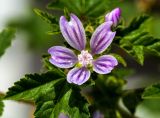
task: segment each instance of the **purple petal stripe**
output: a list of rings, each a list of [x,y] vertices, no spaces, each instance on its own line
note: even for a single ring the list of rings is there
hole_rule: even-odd
[[[118,63],[115,57],[114,57],[110,55],[104,55],[100,57],[96,60],[94,61],[93,62],[93,70],[98,73],[101,74],[107,74],[111,72],[112,70],[112,68],[113,70],[115,66],[119,64]]]
[[[92,36],[90,41],[91,53],[94,54],[99,54],[106,50],[106,48],[110,45],[112,41],[115,36],[116,32],[112,32],[111,29],[111,27],[113,23],[112,21],[108,21],[110,22],[106,22],[100,25],[95,31]]]
[[[67,80],[69,83],[73,83],[78,85],[82,85],[84,83],[89,79],[90,75],[90,71],[88,70],[86,70],[88,69],[84,67],[80,68],[75,67],[74,69],[73,67],[72,71],[71,69],[67,75]]]
[[[121,16],[121,12],[120,8],[116,8],[110,12],[107,14],[106,13],[105,20],[106,22],[111,21],[112,21],[114,26],[116,27],[118,23]]]
[[[64,16],[61,16],[60,21],[60,26],[61,32],[63,36],[70,46],[71,46],[76,49],[80,51],[85,49],[86,41],[85,31],[81,22],[78,18],[78,17],[73,14],[71,14],[70,17],[71,17],[69,23],[67,20]]]
[[[78,60],[76,56],[73,51],[67,48],[60,46],[55,46],[51,47],[48,51],[48,53],[52,54],[51,55],[51,57],[49,61],[54,65],[61,68],[68,68],[73,67]]]

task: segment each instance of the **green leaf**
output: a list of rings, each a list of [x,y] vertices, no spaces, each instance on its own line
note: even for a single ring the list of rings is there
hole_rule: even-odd
[[[152,55],[159,56],[160,58],[160,39],[156,38],[155,37],[150,35],[151,34],[147,32],[146,27],[147,24],[145,24],[148,19],[149,22],[149,16],[147,15],[142,15],[142,16],[134,18],[130,24],[130,25],[125,28],[121,28],[123,29],[119,31],[117,31],[117,36],[120,37],[116,40],[119,40],[119,44],[121,48],[136,60],[139,64],[143,65],[145,56],[149,54]]]
[[[58,19],[54,16],[53,15],[43,11],[39,9],[34,9],[34,12],[43,19],[43,20],[52,25],[54,24],[58,24]]]
[[[123,93],[125,94],[122,96],[122,100],[124,104],[132,114],[134,114],[136,109],[139,103],[140,104],[142,102],[141,95],[143,93],[143,89],[139,89],[135,90],[129,90]]]
[[[80,95],[80,90],[75,88],[76,87],[69,87],[69,84],[63,85],[65,84],[57,86],[55,86],[59,89],[55,90],[56,94],[57,92],[56,97],[53,93],[55,92],[51,91],[51,92],[41,96],[41,97],[38,98],[36,102],[37,106],[35,113],[35,117],[38,118],[58,118],[59,114],[62,113],[63,113],[71,118],[89,118],[90,114],[89,116],[88,104],[86,100]]]
[[[147,52],[153,55],[160,57],[160,39],[157,39],[158,42],[154,43],[153,44],[146,47],[146,52]]]
[[[134,31],[128,34],[121,39],[119,43],[120,43],[120,47],[125,50],[128,54],[135,58],[135,59],[139,64],[143,65],[144,59],[145,57],[144,56],[149,54],[152,55],[159,56],[160,58],[160,39],[156,38],[155,38],[149,34],[150,33],[144,31],[144,30],[140,28],[140,29]]]
[[[160,83],[157,83],[152,85],[148,87],[147,87],[142,95],[142,98],[145,99],[160,99]]]
[[[57,17],[53,15],[43,11],[39,9],[34,9],[34,12],[39,16],[47,23],[49,23],[52,27],[52,31],[49,32],[52,32],[53,35],[58,34],[60,33],[58,24],[59,24],[58,18]]]
[[[118,78],[120,78],[124,79],[129,77],[130,76],[134,74],[134,69],[132,69],[124,67],[125,68],[117,68],[112,71],[112,74]]]
[[[144,61],[144,55],[143,46],[133,46],[133,48],[134,54],[138,62],[142,65],[143,65]]]
[[[15,37],[15,29],[11,28],[6,28],[8,29],[4,29],[1,33],[0,31],[0,56],[2,56],[7,48],[11,45],[11,43],[12,39]]]
[[[99,2],[99,0],[71,0],[67,1],[69,0],[53,0],[52,2],[48,4],[48,8],[50,9],[54,9],[58,10],[56,9],[63,10],[65,8],[67,8],[70,12],[74,13],[79,16],[84,16],[95,17],[95,16],[97,17],[103,14],[108,10],[112,8],[117,2],[118,4],[118,1],[101,0],[101,2]]]
[[[123,57],[117,54],[110,54],[112,55],[117,59],[119,63],[121,63],[125,68],[127,65],[127,64]]]
[[[131,32],[140,28],[141,27],[144,22],[145,24],[145,20],[146,21],[150,18],[149,15],[144,14],[144,15],[139,16],[134,18],[127,27],[122,30],[119,34],[122,36],[123,36]]]
[[[29,74],[25,75],[25,77],[21,79],[20,80],[20,81],[14,83],[14,86],[11,87],[7,93],[5,97],[5,99],[16,100],[23,100],[30,101],[34,100],[38,97],[39,97],[40,94],[44,94],[51,90],[53,90],[54,85],[59,83],[65,80],[63,79],[59,79],[63,77],[57,73],[53,71],[48,72],[43,74]]]
[[[0,98],[0,115],[1,117],[3,112],[4,106],[4,104],[2,100]]]

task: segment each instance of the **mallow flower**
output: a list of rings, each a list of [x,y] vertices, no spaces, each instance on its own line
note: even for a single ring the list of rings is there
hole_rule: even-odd
[[[113,22],[113,26],[116,27],[118,23],[121,16],[121,9],[120,8],[116,8],[110,12],[106,14],[105,19],[106,23],[108,21],[112,21]]]
[[[86,42],[86,37],[84,28],[81,22],[77,16],[73,14],[70,14],[70,21],[69,21],[64,17],[66,16],[61,16],[59,21],[61,33],[69,45],[78,51],[80,53],[76,55],[72,50],[62,46],[54,46],[49,49],[48,52],[51,56],[49,61],[54,65],[60,68],[73,68],[68,72],[67,76],[67,80],[69,83],[73,83],[78,85],[82,85],[84,83],[90,78],[91,72],[92,70],[100,74],[107,74],[111,72],[118,63],[115,57],[111,55],[105,55],[99,56],[97,59],[97,55],[103,53],[109,46],[114,38],[116,33],[111,30],[111,26],[112,26],[114,22],[112,21],[108,21],[103,23],[99,26],[98,27],[93,34],[90,40],[90,49],[89,51],[86,47],[87,40]]]

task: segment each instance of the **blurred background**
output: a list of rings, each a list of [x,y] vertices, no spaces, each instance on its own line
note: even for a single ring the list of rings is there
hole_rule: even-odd
[[[6,92],[9,87],[13,85],[14,82],[18,80],[22,77],[27,73],[31,73],[40,72],[41,68],[41,55],[47,52],[47,49],[57,42],[54,43],[52,35],[48,35],[46,32],[50,30],[50,26],[33,13],[34,8],[44,9],[49,1],[45,0],[37,1],[39,0],[0,0],[0,31],[8,26],[15,26],[17,29],[16,36],[13,42],[11,47],[7,49],[6,53],[0,58],[0,92]],[[120,3],[116,6],[122,8],[122,15],[128,23],[133,17],[137,16],[143,12],[148,13],[152,16],[152,22],[148,22],[148,28],[150,32],[156,37],[160,37],[160,0],[119,0]],[[125,89],[129,89],[136,88],[148,85],[155,82],[155,81],[159,81],[160,77],[160,60],[156,57],[146,57],[145,63],[143,67],[139,65],[132,60],[129,64],[129,68],[134,68],[138,71],[133,75],[127,78],[128,83]],[[5,109],[2,118],[31,118],[34,110],[34,106],[25,104],[11,101],[5,101]],[[140,118],[160,118],[160,100],[145,100],[142,104],[138,106],[136,113]]]

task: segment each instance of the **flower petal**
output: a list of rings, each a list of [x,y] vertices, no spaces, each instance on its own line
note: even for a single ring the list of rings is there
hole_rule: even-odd
[[[121,16],[121,9],[120,8],[116,8],[110,12],[107,14],[106,13],[105,20],[106,22],[111,21],[112,21],[114,26],[116,27],[118,23]]]
[[[103,50],[104,52],[106,48],[110,45],[112,41],[115,36],[116,32],[112,32],[111,29],[111,27],[113,23],[112,21],[107,21],[109,22],[106,22],[100,25],[95,31],[92,36],[90,41],[91,51],[92,54],[99,54],[103,52]]]
[[[70,118],[68,116],[63,113],[60,113],[58,117],[59,118]]]
[[[72,71],[71,69],[67,75],[67,80],[69,83],[73,83],[78,85],[82,85],[84,83],[89,79],[90,75],[90,71],[88,70],[86,70],[88,69],[84,67],[80,68],[75,67],[74,69],[73,67]]]
[[[76,49],[80,51],[85,49],[86,41],[85,31],[83,26],[81,22],[76,15],[72,14],[69,16],[71,17],[69,23],[67,20],[64,16],[61,16],[60,21],[60,26],[61,32],[63,36],[68,43],[71,46]]]
[[[104,118],[104,114],[102,113],[98,110],[93,113],[93,118]]]
[[[48,51],[48,53],[52,54],[51,55],[51,57],[49,61],[54,65],[61,68],[69,68],[74,66],[78,59],[77,58],[73,51],[67,48],[60,46],[55,46],[51,47]]]
[[[96,60],[94,61],[93,62],[93,70],[98,73],[101,74],[105,74],[110,73],[113,68],[117,65],[118,65],[118,63],[116,59],[116,58],[110,55],[104,55],[100,57]]]

